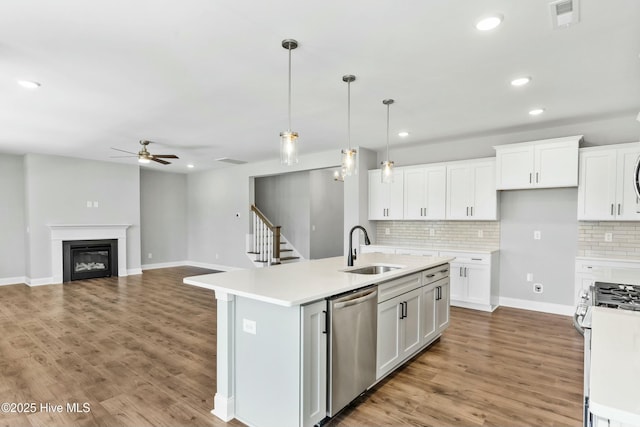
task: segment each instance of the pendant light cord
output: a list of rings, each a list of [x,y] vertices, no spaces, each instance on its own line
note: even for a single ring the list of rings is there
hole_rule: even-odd
[[[351,131],[350,112],[350,86],[351,82],[349,80],[348,83],[348,131],[348,147],[350,152],[351,150]]]
[[[390,104],[387,104],[387,154],[386,156],[388,162],[389,160],[389,114]]]
[[[288,114],[289,132],[291,132],[291,45],[289,45],[288,50],[289,55],[288,68]]]

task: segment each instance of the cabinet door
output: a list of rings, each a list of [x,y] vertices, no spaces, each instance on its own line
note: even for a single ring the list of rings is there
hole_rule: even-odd
[[[437,311],[438,309],[437,305],[438,289],[435,283],[434,284],[423,287],[422,304],[422,319],[421,326],[422,344],[425,344],[431,341],[437,334]]]
[[[426,205],[425,197],[426,193],[425,188],[425,168],[406,168],[404,172],[404,219],[424,219],[424,209]]]
[[[617,220],[627,220],[636,221],[640,220],[640,204],[634,188],[634,178],[635,166],[640,154],[640,149],[633,148],[631,149],[619,149],[617,157],[616,201],[615,211]]]
[[[387,184],[381,184],[381,172],[379,169],[369,171],[369,220],[382,220],[387,219],[386,214],[389,202],[389,188]]]
[[[474,303],[488,305],[491,303],[491,294],[490,271],[487,266],[482,266],[469,264],[464,267],[464,274],[467,280],[467,296],[466,301]]]
[[[495,186],[495,161],[484,163],[475,164],[471,170],[471,186],[473,193],[473,201],[471,204],[469,219],[478,220],[493,220],[497,219],[497,192]]]
[[[388,195],[388,210],[385,219],[390,220],[399,220],[403,219],[404,201],[404,187],[403,183],[404,179],[404,172],[402,168],[396,168],[393,172],[394,179],[392,183],[382,184],[380,185],[387,186]]]
[[[464,270],[466,265],[459,263],[451,263],[450,276],[450,299],[460,301],[466,301],[467,297],[467,278]]]
[[[610,150],[594,151],[584,151],[580,153],[580,177],[578,191],[578,220],[611,220],[615,219],[616,189],[616,168],[617,154],[615,149]]]
[[[470,166],[466,164],[447,165],[446,204],[446,219],[469,219],[469,214],[470,202],[472,191],[470,187]]]
[[[382,377],[400,362],[401,358],[400,347],[400,317],[401,311],[399,297],[397,297],[378,304],[377,352],[376,359],[376,365],[377,369],[376,376],[376,380]]]
[[[536,145],[534,151],[535,174],[534,179],[535,186],[539,188],[562,187],[574,187],[578,185],[578,141],[571,141],[569,142],[556,142]]]
[[[327,336],[325,332],[326,301],[321,301],[302,307],[302,338],[303,347],[301,355],[302,359],[301,363],[303,368],[301,389],[302,395],[301,426],[313,426],[326,417],[327,352]]]
[[[495,188],[499,190],[529,188],[533,186],[533,175],[534,163],[533,146],[522,146],[496,149],[496,183]]]
[[[450,286],[448,280],[447,282],[439,286],[439,297],[436,301],[436,323],[437,327],[436,334],[441,332],[448,327],[449,323],[450,300],[449,291]]]
[[[422,305],[422,289],[416,289],[400,296],[401,302],[404,306],[404,317],[401,321],[401,347],[400,351],[403,359],[411,355],[420,347],[422,342],[420,329]]]
[[[429,167],[425,169],[424,177],[425,181],[424,187],[425,189],[425,193],[424,197],[425,203],[424,209],[425,209],[424,219],[433,220],[438,220],[445,219],[446,212],[446,167],[444,165],[440,166]]]

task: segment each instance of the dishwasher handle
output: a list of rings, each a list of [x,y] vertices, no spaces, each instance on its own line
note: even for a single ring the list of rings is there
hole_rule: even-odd
[[[362,295],[355,298],[351,297],[353,296],[346,297],[338,302],[333,303],[333,308],[336,309],[344,308],[363,303],[376,297],[377,297],[377,289],[373,289]]]

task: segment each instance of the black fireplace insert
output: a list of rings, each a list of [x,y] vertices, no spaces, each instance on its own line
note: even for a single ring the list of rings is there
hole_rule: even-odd
[[[109,277],[118,275],[118,264],[117,239],[107,239],[103,240],[85,240],[63,241],[63,282],[101,277]]]

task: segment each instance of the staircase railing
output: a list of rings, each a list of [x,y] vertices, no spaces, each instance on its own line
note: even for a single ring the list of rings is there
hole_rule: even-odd
[[[259,209],[255,205],[251,205],[250,211],[252,216],[253,232],[253,252],[259,255],[257,261],[269,263],[269,264],[280,263],[280,232],[281,226],[274,226]]]

